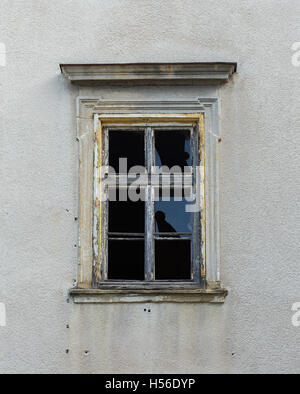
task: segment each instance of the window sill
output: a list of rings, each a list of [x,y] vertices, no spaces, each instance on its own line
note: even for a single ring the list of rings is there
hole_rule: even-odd
[[[84,289],[72,288],[69,293],[75,304],[88,304],[123,303],[163,303],[167,302],[176,303],[207,303],[220,304],[224,303],[228,292],[226,289],[175,289]]]

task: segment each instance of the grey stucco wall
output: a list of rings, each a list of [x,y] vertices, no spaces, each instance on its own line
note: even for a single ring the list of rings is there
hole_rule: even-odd
[[[0,108],[1,220],[0,299],[7,307],[7,326],[0,328],[0,372],[226,372],[300,372],[300,329],[291,325],[291,305],[300,300],[299,237],[299,89],[300,69],[291,64],[291,45],[300,39],[299,0],[242,0],[206,1],[58,0],[0,0],[0,39],[7,47],[7,67],[0,67]],[[68,84],[60,74],[58,63],[173,62],[178,61],[238,61],[240,71],[221,91],[221,131],[223,140],[220,154],[221,242],[222,283],[231,291],[224,305],[200,305],[152,304],[150,313],[144,313],[144,304],[77,306],[67,301],[68,291],[76,277],[77,251],[77,228],[74,218],[77,214],[77,157],[75,99],[79,92]]]

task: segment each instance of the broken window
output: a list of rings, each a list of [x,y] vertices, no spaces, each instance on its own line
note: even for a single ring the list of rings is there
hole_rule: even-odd
[[[107,198],[103,212],[103,224],[105,222],[103,258],[103,283],[138,283],[143,284],[200,283],[200,213],[195,208],[197,184],[197,167],[200,161],[199,150],[199,133],[194,125],[182,127],[174,126],[162,127],[146,126],[116,128],[104,127],[104,138],[105,165],[109,168],[105,177],[104,187]]]
[[[183,189],[167,189],[168,196],[164,193],[164,189],[158,189],[154,204],[155,216],[155,279],[160,280],[191,280],[191,253],[192,231],[192,216],[190,212],[187,212],[187,203]]]
[[[186,167],[191,165],[190,135],[189,130],[177,130],[175,133],[174,130],[155,130],[155,152],[156,154],[155,158],[156,166],[166,166],[170,168],[177,166],[182,170]]]

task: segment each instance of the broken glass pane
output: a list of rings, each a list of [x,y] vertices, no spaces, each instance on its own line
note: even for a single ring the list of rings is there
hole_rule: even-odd
[[[191,159],[190,136],[190,130],[155,130],[155,164],[157,167],[166,166],[171,169],[174,166],[179,166],[183,172],[184,167],[191,166]]]
[[[187,211],[187,207],[188,203],[185,198],[184,190],[164,189],[159,189],[159,195],[156,197],[154,205],[155,209],[155,232],[160,233],[192,233],[191,222],[191,213]],[[165,201],[167,199],[170,201]],[[181,198],[178,196],[182,196]]]

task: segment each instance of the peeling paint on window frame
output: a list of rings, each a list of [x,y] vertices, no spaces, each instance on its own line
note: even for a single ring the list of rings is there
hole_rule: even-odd
[[[77,130],[78,152],[78,219],[76,223],[78,227],[78,251],[77,282],[69,292],[75,303],[128,302],[124,299],[137,303],[140,298],[160,302],[196,302],[223,303],[228,291],[222,287],[220,273],[221,264],[220,257],[219,191],[219,182],[220,126],[220,104],[217,96],[199,98],[192,100],[173,101],[167,100],[141,100],[137,101],[123,100],[107,100],[94,96],[78,96],[77,101]],[[165,115],[178,115],[177,119],[184,114],[189,114],[196,118],[202,113],[205,126],[204,142],[205,146],[205,196],[205,273],[206,281],[204,289],[175,288],[169,289],[149,289],[137,290],[128,288],[120,290],[122,294],[112,295],[119,290],[114,288],[102,289],[93,288],[92,274],[93,270],[93,225],[94,203],[93,185],[94,179],[94,161],[93,152],[95,148],[95,134],[99,128],[98,119],[102,117],[106,121],[115,121],[116,117],[133,118],[134,114],[138,114],[139,121],[149,119],[150,114],[156,114],[156,120]],[[166,293],[164,297],[156,297],[157,291]],[[106,291],[111,295],[105,297]],[[136,298],[140,294],[144,295]]]
[[[205,121],[203,113],[194,114],[183,113],[179,114],[136,114],[94,115],[94,131],[95,135],[94,156],[94,206],[93,229],[93,261],[92,288],[115,288],[119,289],[130,288],[175,288],[200,288],[204,289],[206,284],[206,261],[205,257],[206,253],[205,184]],[[193,269],[194,280],[189,282],[183,281],[156,281],[149,279],[145,281],[136,282],[132,281],[107,281],[107,264],[106,260],[107,252],[106,253],[107,245],[105,241],[107,228],[106,218],[107,218],[105,205],[99,197],[102,192],[102,184],[101,180],[100,167],[106,165],[107,161],[106,157],[107,153],[105,149],[106,143],[105,128],[110,127],[120,127],[137,126],[145,128],[150,127],[182,127],[187,125],[195,129],[199,137],[200,173],[200,200],[201,204],[200,221],[200,251],[199,262]]]

